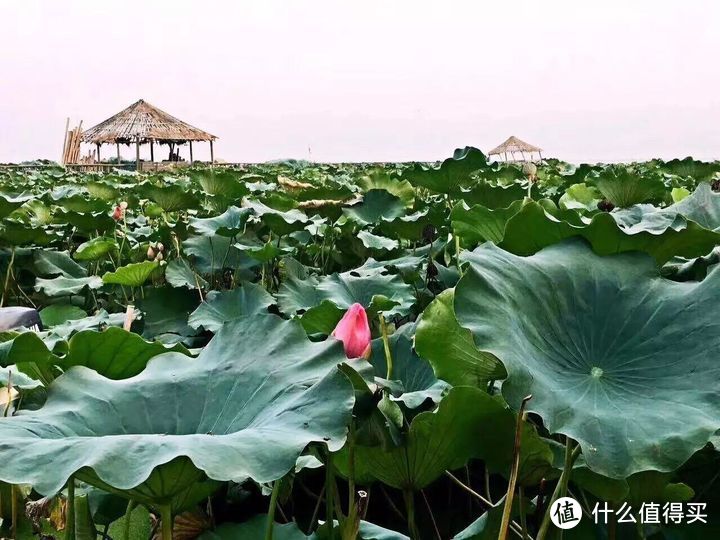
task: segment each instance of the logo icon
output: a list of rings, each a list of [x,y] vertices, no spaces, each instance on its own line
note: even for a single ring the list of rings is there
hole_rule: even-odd
[[[550,515],[552,523],[557,527],[561,529],[571,529],[578,525],[581,519],[582,515],[581,507],[578,501],[570,497],[561,497],[554,502],[552,506]]]

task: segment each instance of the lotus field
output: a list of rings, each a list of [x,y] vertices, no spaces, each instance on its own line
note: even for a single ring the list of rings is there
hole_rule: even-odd
[[[0,333],[0,538],[131,539],[510,539],[720,539],[720,270],[720,164],[687,159],[618,165],[571,165],[551,159],[534,164],[489,163],[480,150],[464,148],[442,163],[329,165],[292,161],[237,167],[196,167],[164,173],[79,173],[53,166],[0,169],[0,282],[2,306],[36,307],[43,325]],[[578,526],[564,531],[553,522],[553,503],[563,496],[579,501]]]

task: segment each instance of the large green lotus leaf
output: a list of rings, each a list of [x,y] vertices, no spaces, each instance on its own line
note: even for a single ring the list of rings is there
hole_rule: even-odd
[[[498,244],[503,240],[507,221],[519,211],[522,206],[522,201],[516,201],[509,206],[493,210],[480,205],[469,207],[463,204],[455,206],[451,213],[452,226],[456,233],[461,237],[463,241],[472,244],[477,244],[488,240]]]
[[[398,395],[393,395],[391,399],[402,402],[409,408],[417,408],[428,400],[439,403],[444,392],[448,389],[449,385],[437,379],[429,363],[418,357],[413,348],[413,341],[414,325],[406,324],[388,338],[393,366],[391,381],[399,381],[402,385],[402,393]],[[375,372],[375,376],[384,379],[387,375],[387,365],[382,338],[373,340],[370,360]]]
[[[415,192],[413,187],[407,179],[401,181],[392,177],[385,171],[381,169],[371,171],[365,176],[359,179],[358,184],[364,193],[376,189],[385,190],[399,198],[403,203],[405,207],[412,207],[415,199]]]
[[[50,279],[37,278],[35,284],[35,290],[42,292],[46,295],[51,297],[78,294],[86,288],[93,289],[99,289],[103,284],[103,280],[97,276],[74,278],[62,276]]]
[[[37,276],[48,277],[62,276],[72,278],[78,278],[87,276],[87,272],[85,268],[74,261],[68,253],[48,250],[38,250],[33,253],[33,262]]]
[[[76,333],[68,342],[68,353],[56,363],[65,370],[75,366],[84,366],[94,370],[105,377],[116,380],[130,378],[141,372],[146,366],[150,359],[170,350],[161,344],[147,341],[138,335],[119,328],[111,327],[102,332],[87,330]],[[176,345],[172,350],[180,353],[188,354],[187,350],[180,345]]]
[[[146,184],[137,188],[141,197],[151,200],[167,212],[197,208],[200,205],[198,199],[190,192],[178,185],[168,185],[158,186],[150,184]]]
[[[73,256],[76,260],[83,261],[94,261],[102,258],[111,253],[114,253],[118,251],[118,245],[114,238],[99,236],[81,244],[78,247]]]
[[[87,313],[82,309],[72,304],[59,303],[57,304],[52,304],[40,310],[39,314],[44,328],[55,326],[66,322],[72,320],[80,319],[86,317]]]
[[[506,378],[507,374],[501,362],[491,354],[480,351],[476,348],[470,331],[460,326],[453,311],[454,289],[449,289],[439,294],[425,309],[418,323],[415,338],[415,347],[419,356],[430,363],[437,377],[455,386],[476,386],[485,388],[489,380]]]
[[[39,199],[34,199],[23,204],[20,210],[16,211],[20,220],[28,222],[33,227],[44,227],[50,225],[53,220],[53,210]]]
[[[708,253],[716,244],[720,243],[720,234],[706,229],[695,223],[679,217],[666,226],[658,227],[656,223],[647,223],[630,228],[623,228],[610,214],[602,212],[595,215],[588,224],[577,225],[552,215],[536,202],[527,202],[506,224],[504,240],[498,245],[511,252],[520,255],[530,255],[545,247],[571,237],[579,236],[586,239],[597,254],[606,255],[630,251],[643,251],[653,256],[658,264],[662,264],[674,256],[695,257]]]
[[[38,227],[32,227],[24,223],[13,221],[4,220],[3,224],[0,227],[0,242],[6,245],[13,246],[46,245],[50,242],[51,238],[44,228]]]
[[[137,263],[131,263],[119,268],[112,272],[105,273],[102,278],[103,283],[108,284],[114,284],[132,287],[140,287],[161,268],[161,261],[144,261]]]
[[[244,182],[240,179],[239,174],[231,171],[214,169],[206,169],[204,170],[190,171],[189,176],[194,180],[198,182],[206,194],[228,200],[239,200],[245,195],[249,194],[250,190],[246,187]]]
[[[398,240],[411,240],[416,242],[422,240],[423,234],[427,227],[433,223],[436,214],[444,214],[445,210],[442,206],[434,206],[434,207],[422,209],[407,215],[400,216],[392,221],[382,221],[378,227],[378,231],[388,236]]]
[[[6,217],[16,209],[23,205],[26,202],[32,199],[34,197],[25,194],[18,196],[9,195],[9,194],[0,193],[0,220]]]
[[[186,259],[178,258],[169,262],[165,271],[165,280],[173,287],[185,287],[190,289],[203,288],[209,287],[207,281],[201,276],[197,274]]]
[[[249,208],[268,227],[275,233],[279,235],[286,235],[294,231],[303,229],[309,220],[308,216],[303,212],[297,209],[289,209],[284,211],[275,209],[268,206],[259,201],[246,198],[244,198],[242,204],[243,208]]]
[[[244,283],[241,287],[228,291],[212,291],[206,296],[205,300],[189,317],[188,324],[195,329],[202,327],[206,330],[216,332],[226,323],[253,314],[267,312],[268,307],[276,303],[274,298],[261,286],[251,283]]]
[[[527,195],[527,190],[519,183],[514,182],[506,186],[502,185],[498,185],[482,180],[480,181],[471,183],[468,187],[462,189],[457,196],[470,205],[479,204],[487,208],[494,209],[506,208],[516,201],[521,200]]]
[[[405,213],[405,206],[400,198],[383,189],[374,189],[365,193],[362,201],[349,207],[343,208],[343,214],[349,219],[361,225],[378,224],[384,221],[392,221],[404,215]]]
[[[602,194],[593,186],[589,186],[584,183],[578,183],[568,187],[565,192],[560,198],[558,202],[561,209],[566,210],[578,210],[590,212],[598,210],[598,204],[602,199]]]
[[[292,314],[318,306],[325,300],[332,302],[339,308],[347,309],[354,303],[359,303],[366,308],[370,307],[376,297],[383,297],[396,305],[387,311],[387,315],[402,314],[407,314],[415,301],[412,287],[401,280],[400,276],[380,275],[364,275],[351,271],[338,274],[324,276],[320,279],[312,277],[303,280],[290,278],[283,283],[277,295],[279,306],[284,313]]]
[[[690,177],[696,181],[702,182],[711,180],[716,173],[720,172],[720,164],[717,162],[704,162],[688,157],[683,159],[675,159],[665,162],[659,163],[659,169],[666,172],[677,176],[686,177]]]
[[[125,491],[130,496],[158,503],[176,494],[176,484],[194,480],[203,473],[213,480],[242,482],[249,477],[261,483],[276,480],[292,469],[304,448],[312,442],[326,443],[333,452],[343,446],[354,400],[351,384],[336,367],[345,357],[341,344],[334,340],[322,343],[310,343],[298,322],[286,321],[271,315],[255,315],[222,328],[195,360],[177,352],[157,356],[138,376],[120,381],[111,381],[84,367],[73,368],[56,380],[50,388],[46,404],[38,410],[0,419],[0,481],[31,484],[42,493],[56,493],[75,472],[88,483]],[[157,482],[150,494],[142,484],[153,474],[157,477],[165,465],[182,469],[174,472],[176,483]]]
[[[102,199],[106,201],[112,201],[120,198],[120,191],[115,187],[105,182],[88,182],[84,185],[91,197]]]
[[[330,335],[346,311],[338,307],[332,302],[328,300],[323,300],[320,304],[314,307],[310,308],[301,315],[300,320],[304,328],[309,335],[316,334],[328,336]]]
[[[251,208],[239,208],[235,206],[229,206],[226,211],[219,215],[211,218],[191,218],[189,223],[192,228],[200,234],[207,236],[219,235],[232,237],[242,232],[244,228],[248,218],[252,213]]]
[[[54,203],[68,211],[86,214],[98,212],[108,212],[112,207],[105,201],[101,199],[89,198],[80,194],[76,194],[59,199]]]
[[[379,261],[369,257],[362,266],[355,269],[354,272],[360,275],[364,275],[393,274],[398,273],[407,279],[422,276],[422,267],[427,264],[428,255],[426,250],[419,248],[410,254],[404,255],[397,258]]]
[[[610,166],[597,173],[593,179],[594,184],[606,199],[616,206],[621,207],[627,207],[648,201],[661,200],[665,194],[666,190],[664,183],[660,175],[654,174],[643,174],[624,165]]]
[[[196,269],[203,274],[210,274],[227,268],[235,270],[252,268],[258,264],[257,262],[234,247],[232,238],[218,235],[212,236],[193,236],[184,241],[182,245],[184,251],[192,257]]]
[[[404,175],[413,185],[427,188],[437,193],[458,193],[461,187],[469,183],[471,173],[487,166],[487,157],[479,150],[472,147],[467,147],[455,150],[453,157],[447,159],[437,168],[427,168],[417,165]]]
[[[34,380],[49,383],[54,377],[54,373],[47,367],[52,356],[42,339],[34,332],[2,332],[0,336],[0,366],[7,368],[13,365],[23,374]]]
[[[382,251],[391,251],[397,249],[399,245],[398,241],[371,233],[367,231],[360,231],[356,236],[363,244],[367,248],[371,250]]]
[[[58,341],[40,339],[37,334],[30,332],[0,334],[0,365],[5,366],[16,364],[25,373],[51,380],[53,371],[49,366],[56,366],[64,370],[80,365],[87,367],[110,379],[125,379],[136,375],[142,371],[151,358],[171,350],[185,354],[190,354],[183,346],[177,345],[170,349],[161,344],[147,341],[138,335],[116,327],[111,327],[101,332],[94,330],[81,330],[74,334],[62,347],[58,347]],[[55,351],[62,349],[65,354],[61,356],[52,353],[50,347]]]
[[[541,415],[551,433],[563,433],[579,441],[590,469],[612,478],[622,478],[643,470],[672,471],[703,446],[720,426],[720,364],[715,360],[720,346],[720,322],[717,316],[720,272],[714,271],[699,283],[677,283],[662,278],[651,257],[637,253],[599,257],[580,239],[548,247],[531,257],[518,257],[488,243],[468,255],[469,267],[456,288],[454,304],[459,324],[471,330],[478,347],[499,357],[509,372],[502,391],[510,404],[517,407],[524,396],[533,394],[529,409]]]

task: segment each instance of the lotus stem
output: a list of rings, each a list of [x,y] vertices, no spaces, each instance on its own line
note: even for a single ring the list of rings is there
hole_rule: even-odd
[[[131,515],[136,506],[136,502],[131,499],[128,503],[125,514],[123,525],[123,540],[129,540],[130,536]]]
[[[75,540],[76,535],[75,526],[75,488],[74,477],[71,476],[68,481],[67,486],[67,498],[66,515],[65,536],[65,540]]]
[[[273,484],[269,508],[267,518],[267,524],[266,529],[265,540],[273,540],[273,532],[275,511],[277,506],[277,502],[280,490],[282,479],[277,479]]]
[[[526,416],[525,409],[527,403],[533,396],[529,395],[522,400],[520,408],[518,412],[515,434],[512,466],[509,480],[500,529],[498,536],[498,540],[506,540],[512,513],[512,508],[517,480],[519,472],[520,457],[522,430]]]
[[[494,503],[491,495],[490,482],[490,473],[487,465],[485,465],[484,474],[484,483],[485,495],[492,506]]]
[[[539,531],[536,540],[544,540],[549,528],[551,509],[554,502],[559,498],[561,493],[566,493],[570,475],[575,461],[579,455],[581,447],[578,444],[573,450],[572,446],[573,442],[571,438],[567,436],[566,445],[566,450],[564,467],[562,473],[553,493],[547,504],[546,511]]]
[[[415,515],[414,494],[411,489],[405,489],[403,492],[406,508],[407,520],[407,524],[410,536],[413,540],[418,540],[420,537],[416,524]]]
[[[381,328],[382,338],[383,344],[387,367],[386,379],[391,380],[393,372],[393,362],[391,353],[390,348],[386,322],[384,317],[382,313],[378,314]]]
[[[350,513],[355,506],[355,426],[354,419],[351,418],[349,429],[347,444],[348,444],[348,512]]]
[[[168,504],[160,507],[161,527],[161,540],[173,540],[173,521],[172,510],[171,506]]]
[[[460,238],[456,231],[454,231],[455,255],[456,253],[456,263],[457,269],[461,276],[462,276],[461,264],[460,259]]]

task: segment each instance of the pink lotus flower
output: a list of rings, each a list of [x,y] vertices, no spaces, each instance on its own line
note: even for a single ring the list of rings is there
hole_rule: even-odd
[[[338,323],[331,335],[343,342],[345,353],[348,358],[369,357],[371,349],[371,333],[366,312],[362,305],[355,303],[350,307],[342,318]]]

